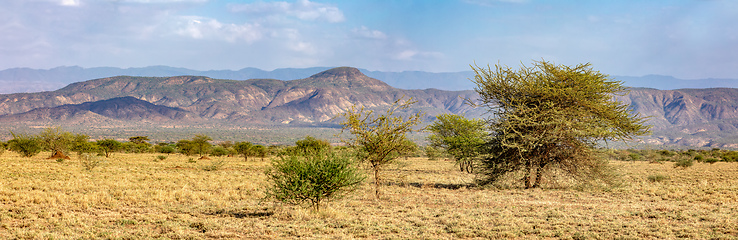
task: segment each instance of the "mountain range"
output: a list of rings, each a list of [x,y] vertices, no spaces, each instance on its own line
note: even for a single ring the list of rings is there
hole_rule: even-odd
[[[402,114],[422,111],[426,113],[425,123],[429,123],[440,113],[464,114],[469,117],[487,117],[485,109],[470,107],[464,103],[465,99],[475,99],[479,95],[473,90],[451,91],[430,88],[419,90],[400,89],[366,75],[359,69],[348,67],[340,67],[323,70],[306,77],[287,81],[271,79],[228,80],[199,76],[148,77],[116,76],[77,82],[54,91],[28,93],[0,94],[0,125],[25,127],[48,126],[96,127],[108,129],[145,124],[149,126],[191,128],[234,126],[254,126],[262,128],[299,127],[320,127],[335,128],[339,120],[334,116],[354,106],[370,109],[382,109],[400,98],[417,100],[415,105]],[[663,90],[647,88],[632,88],[627,95],[616,98],[629,106],[632,111],[650,117],[647,123],[653,126],[653,135],[640,138],[641,143],[663,146],[713,147],[738,148],[738,88],[724,88]]]
[[[105,67],[85,68],[72,66],[47,69],[13,68],[0,71],[0,94],[7,93],[53,91],[75,82],[114,76],[144,76],[149,77],[196,76],[204,76],[216,79],[244,80],[253,79],[274,79],[287,80],[307,78],[316,73],[330,69],[330,67],[296,68],[284,68],[267,71],[255,68],[245,68],[238,70],[215,70],[203,71],[165,66],[153,66],[137,68],[124,68]],[[420,89],[433,88],[452,91],[473,89],[475,85],[469,80],[474,77],[474,71],[444,72],[439,73],[418,71],[393,72],[373,71],[360,68],[360,71],[371,78],[380,79],[391,86],[402,89]],[[689,80],[679,79],[669,76],[656,75],[636,76],[611,76],[617,80],[623,81],[625,86],[652,88],[666,90],[689,88],[714,88],[719,87],[738,88],[738,79],[699,79]]]

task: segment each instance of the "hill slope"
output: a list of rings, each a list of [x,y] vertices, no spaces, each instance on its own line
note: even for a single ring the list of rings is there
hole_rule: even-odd
[[[366,76],[358,69],[346,67],[325,70],[306,78],[288,81],[270,79],[224,80],[198,76],[156,77],[138,77],[122,76],[98,79],[75,83],[56,91],[36,93],[21,93],[0,95],[0,122],[8,124],[22,122],[54,123],[58,125],[75,125],[89,124],[117,126],[123,123],[147,123],[165,125],[213,126],[220,125],[249,125],[292,126],[335,124],[335,116],[354,105],[375,108],[385,107],[400,98],[412,98],[418,101],[409,112],[422,110],[427,113],[426,122],[432,121],[434,116],[444,113],[464,114],[471,117],[481,117],[486,109],[474,109],[464,104],[464,98],[473,99],[478,95],[473,91],[446,91],[434,89],[416,90],[397,89],[379,80]],[[701,89],[661,90],[643,88],[633,88],[628,95],[616,98],[629,105],[633,111],[650,117],[648,123],[654,126],[654,135],[642,139],[647,143],[704,147],[738,147],[738,89],[723,88]]]
[[[186,110],[201,118],[233,123],[308,123],[325,122],[351,106],[380,107],[390,104],[400,97],[413,98],[419,101],[416,107],[432,113],[476,113],[481,111],[463,105],[463,98],[475,97],[475,93],[471,91],[405,90],[394,88],[381,81],[366,76],[354,68],[343,67],[324,71],[307,78],[289,81],[284,81],[269,79],[259,79],[242,81],[213,79],[206,77],[190,76],[168,77],[133,77],[123,76],[91,80],[72,84],[56,91],[36,93],[23,93],[0,95],[0,114],[10,115],[23,113],[27,116],[36,112],[26,113],[32,110],[42,108],[51,108],[67,104],[79,104],[129,96],[158,105]],[[0,118],[2,122],[12,118],[8,116]],[[182,122],[189,119],[176,119]],[[67,118],[58,118],[61,122]]]

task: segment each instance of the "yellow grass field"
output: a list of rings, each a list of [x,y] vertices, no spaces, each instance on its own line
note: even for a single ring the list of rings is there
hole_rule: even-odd
[[[609,191],[579,191],[571,189],[530,190],[516,189],[470,188],[465,185],[474,181],[472,175],[460,173],[452,162],[413,158],[403,161],[402,167],[393,166],[384,173],[389,183],[382,188],[383,196],[380,200],[375,199],[370,177],[357,192],[345,198],[325,204],[320,212],[261,200],[265,184],[264,169],[270,165],[268,161],[245,161],[241,158],[216,158],[212,161],[225,161],[225,165],[214,171],[202,170],[211,164],[210,160],[187,161],[190,157],[174,154],[162,161],[155,161],[157,154],[116,154],[92,170],[85,170],[78,156],[62,162],[44,159],[49,153],[42,153],[32,158],[21,158],[16,153],[6,152],[0,158],[0,239],[288,239],[295,238],[318,239],[453,239],[462,238],[495,239],[502,238],[527,239],[738,239],[738,163],[698,163],[686,169],[674,168],[673,163],[613,162],[620,170],[626,185]],[[667,177],[660,181],[650,181],[656,176]]]

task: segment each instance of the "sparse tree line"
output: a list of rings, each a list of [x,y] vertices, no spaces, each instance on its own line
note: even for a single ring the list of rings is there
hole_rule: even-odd
[[[378,112],[359,106],[352,107],[337,117],[342,120],[342,133],[348,133],[349,139],[343,139],[345,147],[332,147],[327,141],[309,137],[297,141],[294,146],[264,146],[246,142],[224,142],[214,145],[210,143],[213,139],[204,135],[167,143],[150,144],[146,136],[131,137],[127,143],[106,139],[93,142],[85,135],[67,133],[58,128],[48,128],[38,135],[14,135],[7,145],[10,149],[28,157],[38,154],[42,149],[52,152],[52,157],[76,152],[81,155],[91,153],[107,157],[117,152],[170,154],[179,153],[190,156],[241,156],[246,161],[256,158],[263,159],[273,155],[271,166],[264,172],[270,184],[266,191],[268,197],[279,201],[297,204],[307,203],[317,210],[321,202],[346,195],[364,181],[365,177],[358,168],[362,163],[373,178],[375,195],[380,199],[385,167],[403,157],[416,156],[421,151],[418,145],[408,139],[407,134],[414,131],[427,131],[431,133],[422,152],[430,159],[451,158],[457,162],[460,170],[477,176],[476,184],[483,185],[511,179],[522,188],[540,188],[549,178],[564,177],[581,182],[596,182],[607,185],[615,185],[613,169],[608,166],[608,160],[672,159],[677,162],[686,159],[706,162],[738,160],[738,152],[717,150],[707,151],[690,150],[679,152],[670,151],[646,152],[630,150],[601,150],[596,147],[602,142],[627,140],[649,132],[649,127],[644,124],[645,118],[638,115],[631,115],[624,104],[614,101],[612,96],[628,92],[621,82],[615,81],[583,64],[570,67],[541,61],[517,70],[502,66],[486,67],[471,66],[476,73],[474,80],[480,100],[466,100],[471,105],[488,109],[490,117],[483,119],[469,119],[461,115],[444,114],[437,116],[435,121],[424,129],[418,129],[423,113],[407,111],[417,101],[398,99],[385,111]]]

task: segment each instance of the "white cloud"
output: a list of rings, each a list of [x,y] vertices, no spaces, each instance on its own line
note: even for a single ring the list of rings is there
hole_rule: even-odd
[[[270,16],[288,16],[295,17],[301,20],[311,20],[309,21],[319,20],[334,23],[346,21],[342,11],[336,7],[326,4],[310,2],[309,0],[300,0],[296,3],[280,2],[260,2],[248,4],[234,4],[230,5],[230,10],[233,12],[241,12],[249,14]]]
[[[63,6],[80,6],[81,3],[80,0],[61,0],[59,4]]]
[[[411,61],[425,59],[437,59],[443,57],[443,54],[439,52],[427,52],[412,50],[404,50],[394,55],[394,59],[398,60]]]
[[[224,40],[230,42],[234,42],[238,40],[242,40],[249,43],[259,40],[263,38],[263,30],[258,23],[252,24],[224,24],[214,19],[209,19],[201,17],[191,17],[182,17],[183,21],[176,33],[180,35],[196,39],[207,39]]]
[[[352,30],[352,33],[356,36],[358,36],[364,38],[373,39],[377,39],[382,40],[387,39],[387,35],[381,31],[368,29],[367,27],[363,26],[360,28],[356,28]]]

